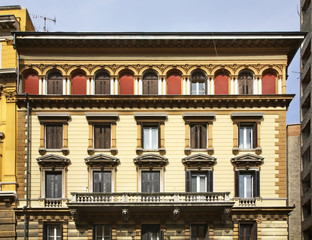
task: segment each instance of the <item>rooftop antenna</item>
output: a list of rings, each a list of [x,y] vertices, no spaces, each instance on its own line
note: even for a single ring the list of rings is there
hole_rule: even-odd
[[[43,16],[34,14],[30,14],[33,16],[31,17],[43,19],[44,23],[43,31],[46,32],[47,30],[47,21],[55,22],[54,23],[55,26],[56,22],[56,17],[52,18],[54,19]]]

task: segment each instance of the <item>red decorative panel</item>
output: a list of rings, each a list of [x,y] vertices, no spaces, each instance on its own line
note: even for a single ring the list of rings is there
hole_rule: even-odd
[[[25,94],[26,92],[31,95],[32,94],[39,94],[39,80],[38,76],[34,73],[29,73],[25,76],[24,83],[24,90]]]
[[[276,94],[276,78],[274,74],[270,73],[265,73],[262,77],[262,94]]]
[[[134,93],[134,77],[130,73],[126,73],[122,75],[121,75],[119,79],[119,94],[124,95],[133,95]]]
[[[181,94],[181,76],[175,73],[171,74],[170,74],[167,79],[167,94]]]
[[[74,75],[71,81],[72,81],[72,90],[71,94],[76,95],[85,95],[86,93],[86,77],[85,75],[81,73],[78,73]]]
[[[227,75],[223,74],[219,74],[215,76],[214,84],[215,86],[215,94],[228,94],[229,88],[229,79]]]

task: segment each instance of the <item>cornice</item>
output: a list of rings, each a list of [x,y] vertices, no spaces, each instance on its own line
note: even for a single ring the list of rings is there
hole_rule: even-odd
[[[288,107],[295,94],[277,94],[275,95],[195,95],[155,95],[151,96],[133,95],[116,95],[108,96],[86,95],[27,95],[32,108],[54,108],[58,109],[63,108],[93,108],[97,109],[102,108],[120,108],[124,109],[143,108],[151,109],[168,108],[197,108],[201,109],[218,108],[266,108],[271,107],[275,108],[280,107]],[[17,106],[20,108],[26,107],[26,100],[25,95],[16,95]]]

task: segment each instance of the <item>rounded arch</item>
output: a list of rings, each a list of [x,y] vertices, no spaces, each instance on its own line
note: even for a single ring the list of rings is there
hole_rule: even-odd
[[[257,75],[258,73],[257,69],[253,67],[247,66],[249,67],[243,66],[241,66],[237,68],[234,74],[234,75],[238,75],[243,71],[251,71],[253,75]]]
[[[172,95],[176,95],[181,94],[182,90],[182,72],[178,69],[172,69],[166,72],[167,94]]]
[[[203,95],[207,93],[207,73],[202,69],[196,68],[198,69],[193,70],[190,75],[191,89],[191,94],[194,95]]]
[[[260,75],[262,75],[269,72],[272,74],[276,75],[274,76],[282,75],[282,72],[280,71],[281,70],[273,67],[271,67],[267,66],[263,68],[259,71]]]
[[[23,92],[30,94],[39,94],[39,80],[38,71],[32,68],[30,69],[25,69],[22,73],[22,86]]]
[[[124,95],[133,95],[134,93],[134,73],[132,70],[128,69],[124,69],[118,72],[119,84],[119,94]]]
[[[83,66],[79,67],[75,66],[72,66],[72,67],[68,69],[67,74],[67,75],[72,76],[72,74],[78,71],[80,71],[84,72],[86,76],[89,75],[90,75],[90,73],[88,69]]]
[[[99,69],[99,70],[95,72],[94,76],[94,80],[95,94],[110,94],[111,83],[111,79],[110,74],[107,70],[103,69]]]
[[[276,94],[277,92],[277,86],[278,82],[277,77],[277,71],[271,68],[265,69],[267,70],[262,71],[261,78],[262,90],[262,94]]]
[[[54,67],[48,67],[43,70],[42,74],[46,76],[47,76],[48,72],[52,71],[56,70],[54,71],[59,71],[62,75],[66,75],[66,73],[64,69],[58,66]]]
[[[145,72],[150,71],[155,71],[159,77],[160,74],[161,76],[161,71],[158,67],[152,66],[154,67],[145,66],[139,71],[139,75],[144,75]]]
[[[113,75],[113,71],[109,68],[105,67],[95,67],[90,73],[91,75],[95,75],[97,72],[101,71],[105,71],[109,73],[111,75]]]
[[[135,76],[137,73],[137,71],[131,67],[127,68],[121,67],[116,70],[116,75],[119,77],[124,74],[127,73],[125,74],[129,74]]]
[[[212,73],[210,74],[215,76],[221,72],[222,73],[228,76],[229,78],[232,75],[234,75],[234,71],[229,67],[225,66],[225,67],[216,66],[211,72]]]
[[[46,75],[47,90],[47,94],[62,94],[63,92],[63,77],[62,72],[55,68],[49,70]]]
[[[157,76],[158,79],[160,74],[154,69],[148,69],[146,70],[142,73],[142,78],[143,80],[145,76],[151,74],[149,75],[153,75]]]
[[[72,71],[71,71],[70,75],[71,83],[71,93],[74,95],[85,95],[86,93],[87,78],[85,77],[87,76],[86,72],[82,69],[76,69]]]
[[[24,74],[29,71],[35,71],[35,72],[38,76],[41,75],[41,72],[39,68],[35,67],[30,68],[26,66],[22,68],[21,67],[20,72],[22,77],[24,77]]]
[[[253,86],[254,74],[250,69],[246,68],[244,69],[243,69],[239,72],[237,82],[238,80],[238,94],[253,94]]]
[[[158,94],[159,80],[158,82],[159,77],[159,73],[153,69],[147,69],[147,70],[143,72],[142,76],[143,94],[151,95],[155,95]]]
[[[111,73],[105,69],[99,69],[92,74],[94,77],[94,79],[96,79],[98,75],[106,75],[110,77],[111,75]]]
[[[207,76],[209,72],[206,68],[202,67],[195,66],[191,67],[187,72],[187,75],[191,75],[192,73],[193,72],[197,70],[201,70],[201,71],[205,72],[206,76]]]
[[[169,72],[173,71],[177,71],[181,74],[181,78],[183,75],[186,75],[186,72],[182,67],[178,66],[174,68],[173,69],[170,65],[170,67],[167,67],[164,72],[164,76],[165,75],[167,76]]]

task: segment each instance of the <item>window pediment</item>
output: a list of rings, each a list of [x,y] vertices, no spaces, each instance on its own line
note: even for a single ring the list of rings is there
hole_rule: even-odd
[[[233,158],[231,159],[231,163],[237,167],[242,166],[246,167],[247,169],[251,166],[254,167],[258,167],[263,164],[263,159],[265,158],[252,154],[248,153],[248,154],[241,155]]]
[[[115,167],[120,164],[120,162],[119,158],[114,157],[109,155],[103,154],[98,154],[85,158],[85,160],[86,164],[91,167],[102,167],[100,168],[109,167]]]
[[[71,163],[69,159],[62,156],[57,155],[53,154],[48,154],[50,155],[47,155],[40,157],[37,158],[37,161],[41,168],[42,167],[53,167],[51,168],[60,167],[66,167]]]
[[[166,157],[156,154],[144,154],[134,158],[134,163],[140,167],[148,167],[152,169],[154,167],[162,167],[167,165],[168,164],[168,160]]]
[[[182,161],[183,164],[188,167],[196,167],[199,169],[201,169],[203,167],[210,167],[215,165],[217,161],[218,160],[214,157],[205,154],[199,153],[197,154],[196,154],[183,158]]]

